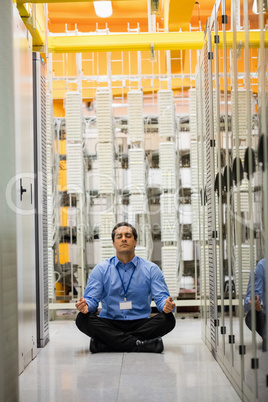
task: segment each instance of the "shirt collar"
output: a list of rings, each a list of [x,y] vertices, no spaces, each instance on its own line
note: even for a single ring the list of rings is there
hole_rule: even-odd
[[[138,262],[138,256],[137,258],[136,254],[130,262],[128,262],[128,264],[131,263],[136,269]],[[117,267],[119,263],[124,264],[117,258],[119,257],[115,256],[115,267]]]

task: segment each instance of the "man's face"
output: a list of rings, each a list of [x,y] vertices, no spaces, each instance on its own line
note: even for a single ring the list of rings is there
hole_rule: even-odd
[[[131,227],[123,226],[116,229],[115,234],[113,245],[118,253],[134,253],[135,246],[137,245],[137,240],[134,240],[134,238]]]

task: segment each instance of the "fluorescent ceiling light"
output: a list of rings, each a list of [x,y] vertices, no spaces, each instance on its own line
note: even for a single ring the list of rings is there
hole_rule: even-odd
[[[255,14],[259,14],[257,2],[257,0],[254,0],[253,3],[252,12]]]
[[[103,18],[107,18],[111,16],[113,12],[112,7],[111,1],[95,1],[94,4],[95,12],[97,16]]]

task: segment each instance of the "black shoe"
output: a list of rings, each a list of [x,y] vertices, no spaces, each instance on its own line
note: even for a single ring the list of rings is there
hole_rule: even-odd
[[[108,346],[104,344],[96,338],[91,338],[90,344],[89,348],[91,353],[109,352],[111,351]]]
[[[161,337],[158,337],[158,338],[146,340],[141,341],[139,340],[136,341],[136,346],[135,346],[133,351],[135,352],[154,353],[162,353],[162,352],[164,349],[163,342]]]

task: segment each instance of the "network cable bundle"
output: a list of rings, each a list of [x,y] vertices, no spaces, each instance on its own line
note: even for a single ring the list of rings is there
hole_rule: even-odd
[[[128,92],[128,131],[131,142],[140,142],[144,141],[144,135],[143,112],[143,94],[141,90],[133,90]]]
[[[192,224],[192,240],[197,241],[202,241],[203,239],[203,226],[205,230],[205,240],[208,240],[207,218],[207,206],[205,205],[206,206],[201,205],[201,198],[199,194],[197,193],[192,193],[191,196],[192,209],[193,213]],[[204,227],[203,225],[204,222]]]
[[[102,89],[97,91],[96,96],[96,110],[97,122],[98,138],[100,142],[113,142],[113,125],[112,102],[112,94],[110,90],[106,89]]]
[[[77,91],[66,92],[66,147],[67,181],[67,193],[84,194],[84,169],[83,162],[82,139],[82,104],[81,93]]]
[[[158,90],[158,111],[159,137],[173,137],[175,134],[175,110],[173,92],[172,90]]]
[[[131,192],[135,194],[136,193],[145,193],[145,159],[144,149],[138,148],[133,148],[129,150],[129,166],[131,178]]]
[[[175,194],[162,193],[160,197],[161,215],[161,240],[164,242],[177,242],[177,230],[176,226],[177,218],[177,212],[175,202]]]
[[[99,89],[96,94],[96,113],[97,119],[98,141],[98,152],[99,174],[99,194],[115,194],[114,169],[114,153],[113,142],[114,138],[113,133],[112,100],[112,92],[108,89]]]
[[[107,142],[101,143],[101,141],[98,145],[98,153],[99,175],[99,194],[114,194],[115,190],[114,171],[114,150],[112,142]]]
[[[145,190],[146,186],[145,179],[145,158],[144,149],[138,148],[133,148],[129,150],[129,164],[131,183],[131,194],[130,199],[132,212],[138,214],[146,214],[146,197]]]
[[[111,257],[115,254],[114,248],[112,242],[111,236],[112,230],[115,224],[114,218],[114,214],[112,213],[101,213],[100,216],[100,222],[99,233],[101,252],[101,260],[104,260]]]
[[[146,206],[146,202],[147,200],[146,195],[141,193],[142,194],[131,194],[130,197],[130,201],[131,209],[132,213],[137,214],[146,214],[147,211]]]
[[[96,92],[96,112],[97,120],[98,142],[97,152],[98,159],[99,181],[99,195],[112,196],[116,193],[116,188],[114,172],[114,148],[113,143],[114,139],[113,124],[112,101],[112,94],[110,90],[101,88]],[[100,239],[101,259],[103,260],[114,255],[114,250],[111,239],[111,233],[115,223],[114,220],[114,211],[107,213],[101,213],[100,218],[100,231],[99,235]],[[112,211],[114,207],[112,204]],[[112,198],[111,201],[113,203]]]
[[[83,158],[82,143],[67,143],[66,147],[67,167],[67,193],[69,194],[73,193],[80,194],[84,194],[84,173]]]
[[[162,181],[162,189],[167,190],[175,190],[176,188],[176,159],[175,146],[174,142],[163,142],[165,143],[160,143],[159,155],[160,159],[160,166]]]
[[[171,297],[177,297],[178,295],[178,251],[176,246],[164,246],[161,251],[162,251],[161,259],[162,265],[162,271],[164,275]]]
[[[81,93],[78,91],[66,92],[66,138],[67,142],[73,141],[74,142],[78,142],[82,141],[82,102]]]

